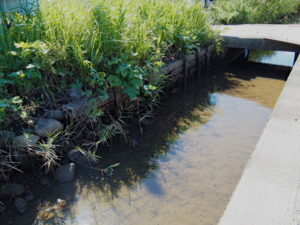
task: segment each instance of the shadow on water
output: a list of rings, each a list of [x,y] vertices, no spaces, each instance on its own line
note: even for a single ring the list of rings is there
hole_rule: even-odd
[[[113,145],[99,150],[101,157],[99,164],[103,168],[115,163],[121,163],[114,170],[112,176],[101,176],[100,171],[88,166],[81,165],[77,166],[77,177],[74,183],[58,184],[51,180],[51,185],[41,186],[39,182],[41,175],[37,174],[24,175],[19,181],[21,183],[26,180],[29,185],[28,189],[33,193],[35,197],[34,201],[28,203],[28,209],[25,215],[15,214],[12,205],[4,216],[4,224],[37,224],[63,224],[64,216],[72,214],[69,207],[60,208],[57,204],[57,199],[65,199],[70,207],[77,200],[76,193],[79,193],[87,189],[92,191],[96,189],[104,195],[107,201],[111,201],[118,196],[118,192],[123,186],[132,187],[136,186],[154,170],[158,167],[155,158],[161,157],[167,153],[169,145],[183,132],[195,122],[204,123],[208,121],[211,115],[210,107],[214,105],[214,102],[208,87],[201,85],[202,81],[197,82],[190,82],[188,86],[185,90],[178,89],[178,91],[164,99],[155,113],[154,120],[151,124],[143,128],[143,134],[141,134],[140,129],[136,126],[131,127],[129,137],[135,141],[135,146],[118,139],[114,140]],[[158,184],[152,181],[148,183],[145,181],[145,187],[153,194],[159,196],[165,193]],[[226,88],[230,88],[232,82],[224,80],[221,83],[213,86],[220,90]],[[37,218],[42,218],[42,220],[36,219]]]
[[[210,93],[218,91],[222,92],[232,89],[237,86],[241,85],[241,82],[231,78],[234,76],[247,81],[259,76],[265,77],[268,70],[262,69],[257,69],[253,74],[251,69],[247,70],[248,63],[233,66],[226,70],[228,74],[224,73],[224,68],[217,67],[212,73],[209,87],[201,85],[202,81],[196,82],[192,81],[185,90],[180,90],[163,100],[160,107],[156,110],[153,123],[143,128],[143,134],[140,133],[139,128],[134,126],[130,128],[129,137],[135,142],[135,146],[116,139],[111,147],[104,147],[99,150],[101,157],[99,164],[102,168],[115,163],[121,163],[114,170],[111,176],[106,176],[102,177],[99,171],[90,167],[78,165],[77,170],[77,177],[74,182],[65,184],[59,184],[53,183],[43,188],[37,181],[41,178],[37,175],[29,177],[24,177],[29,183],[30,189],[34,194],[35,200],[28,203],[28,212],[22,216],[14,214],[14,210],[8,210],[4,220],[4,224],[10,224],[10,220],[15,224],[70,224],[77,223],[72,218],[76,216],[78,221],[85,221],[85,224],[95,224],[91,219],[94,213],[101,212],[99,204],[94,202],[98,199],[90,199],[89,193],[95,193],[95,195],[100,195],[104,202],[109,203],[115,214],[123,214],[114,207],[115,199],[122,198],[122,193],[125,186],[128,190],[135,189],[142,185],[153,196],[158,198],[165,195],[165,190],[153,172],[159,169],[158,157],[161,161],[168,161],[171,155],[176,153],[170,150],[170,145],[176,141],[180,135],[195,124],[205,124],[210,120],[213,113],[216,102],[216,96]],[[95,209],[86,211],[81,209],[82,213],[78,216],[78,209],[75,213],[74,208],[79,197],[80,192],[80,197],[88,201],[81,204],[87,204]],[[282,79],[282,73],[275,78],[274,70],[270,70],[270,77],[277,79]],[[59,198],[67,201],[67,205],[60,205],[56,203]],[[174,147],[177,152],[181,151],[180,143]],[[220,138],[218,132],[213,133],[215,138]],[[126,216],[121,216],[126,220]],[[151,180],[145,179],[151,177]]]

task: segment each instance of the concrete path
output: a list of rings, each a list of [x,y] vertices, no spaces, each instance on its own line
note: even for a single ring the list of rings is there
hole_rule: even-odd
[[[279,25],[263,24],[255,24],[251,25],[245,24],[247,25],[228,25],[214,26],[214,29],[221,31],[221,36],[224,40],[224,47],[239,48],[259,49],[268,50],[296,51],[300,52],[300,25],[298,24]]]
[[[219,224],[220,225],[300,225],[300,57],[299,57],[291,73],[275,107],[270,120],[267,125],[235,191]]]

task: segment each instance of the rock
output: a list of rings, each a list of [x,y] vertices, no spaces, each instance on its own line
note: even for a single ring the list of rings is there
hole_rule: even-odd
[[[34,133],[34,130],[31,128],[27,128],[23,129],[23,132],[21,133],[25,133],[30,134]]]
[[[92,158],[88,158],[86,155],[79,151],[73,150],[68,153],[68,157],[70,161],[75,162],[77,164],[84,165],[88,165],[92,166],[97,164],[97,159],[93,160]]]
[[[45,177],[42,177],[39,181],[41,185],[45,186],[49,186],[50,185],[50,181],[49,178]]]
[[[12,143],[14,138],[17,135],[14,132],[6,130],[2,130],[4,131],[0,131],[0,147],[2,146],[6,146],[8,144]]]
[[[32,134],[26,134],[18,136],[13,139],[13,144],[16,148],[24,150],[24,148],[30,147],[33,146],[39,141],[40,137],[36,135]]]
[[[73,101],[67,104],[63,105],[63,107],[67,112],[69,116],[73,119],[77,118],[78,116],[79,115],[80,115],[84,108],[87,102],[87,100],[86,99],[82,99],[84,100]]]
[[[67,201],[62,199],[57,199],[56,206],[61,209],[65,207],[67,205]]]
[[[68,156],[69,160],[75,162],[77,158],[78,159],[80,157],[84,156],[82,152],[74,150],[73,150],[69,152],[68,151]]]
[[[76,88],[72,88],[68,90],[67,93],[68,97],[70,97],[72,99],[77,100],[75,99],[79,99],[83,97],[84,97],[84,94],[83,93],[80,89]]]
[[[63,124],[57,120],[51,119],[50,119],[41,118],[37,120],[37,124],[35,126],[35,133],[41,137],[47,137],[51,134],[62,131],[63,129]]]
[[[151,119],[144,118],[141,122],[141,124],[147,126],[152,124],[153,122],[153,120]]]
[[[24,165],[27,164],[31,163],[30,162],[30,160],[28,160],[29,154],[24,151],[18,149],[14,149],[13,152],[13,157],[14,161],[15,161]]]
[[[52,119],[56,120],[61,121],[65,118],[64,112],[59,110],[51,110],[47,111],[45,115],[47,119]]]
[[[54,176],[57,181],[62,183],[69,182],[73,180],[75,176],[75,165],[74,163],[70,163],[59,167],[55,172]]]
[[[12,183],[8,183],[3,185],[0,187],[0,198],[7,198],[13,196],[18,196],[24,193],[24,185],[20,184]]]
[[[34,195],[31,193],[25,196],[25,201],[27,202],[35,200],[34,199]]]
[[[20,214],[24,214],[25,213],[27,209],[27,205],[26,201],[22,198],[17,198],[14,202],[14,204]]]

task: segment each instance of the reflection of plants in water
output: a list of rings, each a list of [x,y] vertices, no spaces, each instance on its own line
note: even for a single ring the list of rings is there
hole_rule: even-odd
[[[113,168],[113,174],[109,173],[104,179],[90,180],[85,174],[80,181],[80,186],[95,187],[110,200],[114,198],[123,187],[134,187],[153,172],[158,166],[157,159],[168,152],[170,145],[175,144],[179,135],[188,129],[199,126],[207,122],[213,113],[211,109],[216,103],[215,95],[211,93],[232,87],[235,84],[225,76],[223,76],[223,70],[220,76],[212,76],[209,82],[209,89],[206,84],[202,85],[202,82],[195,82],[191,84],[184,90],[182,90],[163,100],[160,108],[155,111],[149,116],[145,114],[139,116],[140,119],[144,117],[147,119],[153,116],[154,120],[150,125],[141,127],[143,131],[141,134],[140,123],[128,129],[128,142],[124,143],[124,139],[115,139],[110,148],[106,151],[102,148],[102,158],[98,161],[102,168],[108,168],[118,162],[118,166]],[[95,177],[99,175],[99,170],[92,169],[89,173],[89,177]]]
[[[168,106],[162,107],[154,112],[155,113],[154,122],[143,128],[142,135],[139,128],[140,124],[130,128],[129,129],[128,139],[134,139],[135,145],[124,143],[124,140],[115,140],[109,152],[105,150],[99,163],[103,165],[113,165],[118,161],[118,167],[114,169],[112,176],[107,177],[104,180],[96,181],[81,180],[83,185],[96,185],[98,189],[110,199],[118,195],[119,190],[124,186],[132,187],[147,177],[152,171],[156,169],[158,165],[155,159],[167,153],[171,144],[175,142],[180,134],[191,127],[199,125],[208,121],[211,115],[211,110],[208,110],[213,103],[210,99],[209,91],[197,83],[190,86],[185,90],[175,94],[164,100],[163,104]]]
[[[188,129],[199,126],[209,120],[212,114],[211,106],[216,102],[211,99],[209,88],[196,82],[184,89],[161,101],[161,107],[153,112],[155,120],[146,126],[142,123],[143,133],[140,130],[140,123],[128,128],[126,132],[129,141],[125,142],[123,138],[115,138],[111,147],[102,146],[101,151],[102,156],[99,160],[99,164],[101,168],[94,168],[87,166],[78,165],[76,182],[67,184],[62,189],[58,186],[51,189],[51,194],[45,198],[46,203],[55,204],[57,198],[63,198],[70,204],[70,208],[66,209],[68,215],[72,214],[72,205],[79,193],[88,199],[88,193],[92,192],[105,202],[111,202],[113,205],[113,200],[127,188],[134,188],[156,170],[159,166],[157,158],[161,157],[169,152],[170,145],[177,145],[176,141],[181,133]],[[213,81],[208,82],[214,86],[214,91],[229,88],[232,84],[225,79],[224,83],[221,76]],[[152,119],[152,114],[144,114],[138,116],[139,118]],[[130,139],[135,140],[133,145]],[[65,192],[66,188],[69,191]],[[142,122],[142,120],[137,121]]]
[[[252,50],[254,51],[250,51],[249,57],[249,61],[253,61],[258,62],[262,60],[263,58],[273,56],[275,53],[275,51],[265,50]]]

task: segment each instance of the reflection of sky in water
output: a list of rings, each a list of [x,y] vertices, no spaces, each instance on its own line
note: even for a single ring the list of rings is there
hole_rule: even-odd
[[[210,105],[214,105],[213,106],[217,104],[217,96],[219,95],[215,94],[210,94],[209,97]]]
[[[78,201],[73,205],[70,216],[64,224],[86,224],[117,225],[121,224],[128,225],[152,225],[156,224],[165,225],[180,225],[184,224],[195,225],[208,225],[216,224],[224,209],[247,161],[264,126],[268,119],[271,110],[250,101],[222,94],[211,94],[211,100],[214,105],[214,112],[210,120],[204,124],[200,123],[192,129],[188,129],[179,135],[176,140],[169,147],[169,152],[154,160],[158,165],[158,169],[153,171],[142,181],[137,186],[130,188],[122,187],[118,194],[118,197],[111,201],[106,201],[102,192],[96,189],[87,189],[83,187],[77,194]]]
[[[273,51],[275,52],[271,55],[262,56],[258,59],[258,62],[277,65],[289,66],[293,66],[294,59],[295,53],[293,52]]]

